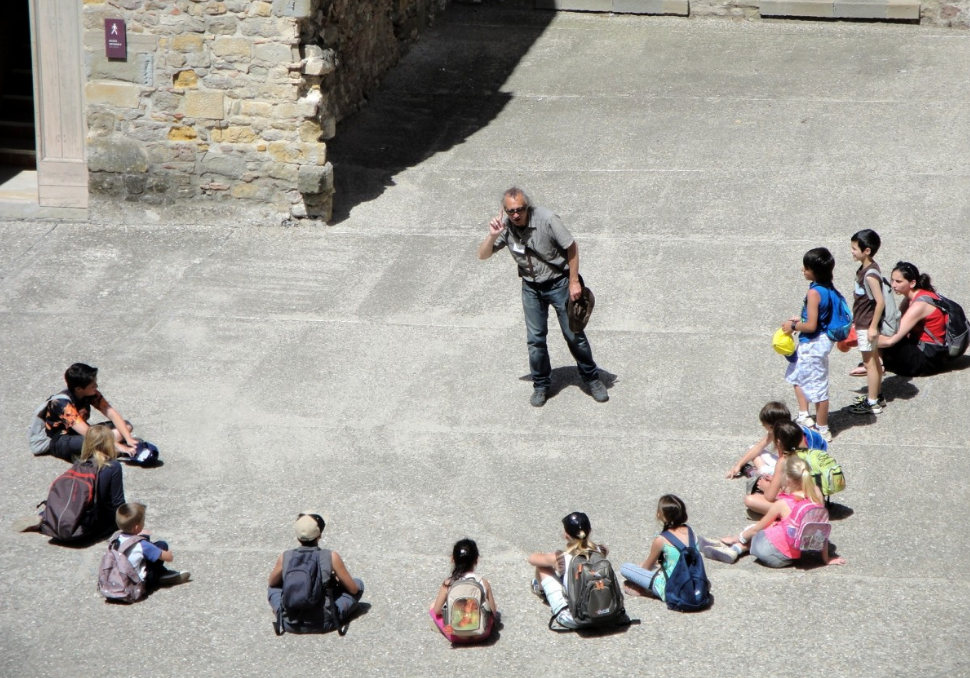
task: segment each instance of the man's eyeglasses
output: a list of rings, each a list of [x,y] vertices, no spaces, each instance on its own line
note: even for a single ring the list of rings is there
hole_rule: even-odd
[[[505,211],[507,215],[512,216],[523,213],[527,212],[528,208],[527,205],[523,207],[512,208],[510,209],[506,208]]]

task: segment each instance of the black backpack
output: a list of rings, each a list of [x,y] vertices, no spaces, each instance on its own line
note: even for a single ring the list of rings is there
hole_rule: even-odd
[[[37,507],[46,505],[39,528],[42,533],[62,542],[84,541],[97,535],[97,496],[98,470],[91,462],[77,463],[56,479],[51,485],[47,499]]]
[[[967,350],[970,339],[970,327],[963,308],[957,303],[940,295],[938,300],[928,295],[921,295],[916,299],[930,304],[944,313],[946,317],[944,337],[937,337],[927,329],[923,329],[933,339],[933,343],[921,342],[920,349],[930,358],[942,357],[948,360],[962,356]]]
[[[669,531],[665,531],[660,534],[679,551],[680,557],[671,574],[667,575],[662,562],[660,569],[666,579],[665,600],[669,609],[685,612],[702,611],[713,604],[713,596],[710,592],[710,582],[707,578],[702,555],[697,549],[695,537],[692,530],[688,527],[689,544],[686,546]]]
[[[280,611],[275,628],[278,636],[286,630],[298,633],[319,633],[338,629],[341,636],[347,632],[347,625],[341,622],[335,603],[335,585],[332,568],[332,552],[315,547],[301,547],[283,552],[283,580]]]
[[[588,628],[611,625],[630,624],[625,612],[622,590],[611,564],[603,555],[597,552],[592,552],[587,555],[576,555],[571,558],[565,576],[568,582],[566,586],[566,595],[569,610],[576,624],[576,628]],[[553,625],[556,619],[554,614],[549,623],[549,629],[556,630]]]

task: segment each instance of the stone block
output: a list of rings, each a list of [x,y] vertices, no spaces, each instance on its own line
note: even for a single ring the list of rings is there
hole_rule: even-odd
[[[888,0],[886,11],[886,20],[914,20],[918,21],[920,18],[921,7],[920,2],[912,0]]]
[[[299,132],[300,140],[304,142],[317,142],[321,140],[322,131],[318,122],[313,120],[305,120],[299,127]]]
[[[205,6],[204,10],[205,14],[216,16],[217,15],[224,15],[227,11],[226,3],[222,2],[208,2]]]
[[[834,18],[834,0],[762,0],[760,4],[760,16],[781,16],[823,18]]]
[[[157,36],[143,33],[135,33],[129,32],[127,35],[127,49],[129,54],[145,52],[148,53],[154,53],[157,49],[159,40]],[[85,30],[83,37],[84,47],[94,52],[104,53],[104,31],[103,27],[96,30]]]
[[[550,9],[555,10],[578,11],[612,12],[613,7],[613,0],[535,0],[535,9]]]
[[[188,91],[185,96],[184,109],[185,115],[190,117],[222,120],[225,116],[225,97],[223,92],[213,91]]]
[[[321,56],[308,57],[305,61],[303,68],[303,73],[307,75],[316,76],[325,76],[335,71],[337,66],[337,59],[334,50],[326,50],[325,54]]]
[[[245,115],[257,117],[270,117],[273,112],[273,105],[265,102],[249,101],[240,102],[239,112],[241,115]]]
[[[270,2],[258,1],[252,3],[247,11],[250,16],[267,17],[271,16],[272,12],[272,5]]]
[[[168,140],[178,142],[195,140],[198,136],[196,130],[190,126],[173,126],[168,133]]]
[[[226,143],[230,144],[243,143],[253,143],[256,139],[256,134],[252,128],[243,126],[231,126],[224,129],[213,129],[210,133],[210,141],[214,143]]]
[[[251,58],[253,45],[251,40],[244,38],[217,38],[212,45],[212,53],[216,56],[228,61],[241,60],[247,60]]]
[[[285,64],[294,61],[291,47],[288,45],[277,43],[256,44],[254,51],[254,59],[258,61],[263,61],[272,64]]]
[[[299,175],[299,167],[291,164],[285,164],[271,163],[265,173],[272,178],[284,181],[291,186],[296,186]]]
[[[206,153],[203,157],[200,164],[202,173],[213,174],[238,179],[246,172],[245,161],[240,157],[215,153]]]
[[[171,48],[176,51],[181,52],[197,52],[202,51],[205,41],[202,35],[190,33],[188,34],[182,34],[174,36],[171,40]]]
[[[232,186],[230,193],[234,198],[241,199],[248,199],[265,200],[269,198],[274,188],[270,186],[259,184],[260,183],[243,183]]]
[[[197,87],[199,78],[194,70],[189,69],[177,72],[173,79],[173,87],[185,89]]]
[[[88,104],[99,104],[108,105],[120,108],[139,108],[139,89],[136,85],[93,82],[89,82],[85,88],[86,100]]]
[[[108,136],[91,139],[88,145],[88,167],[91,172],[131,173],[143,173],[148,171],[148,154],[141,144],[122,135],[113,134]]]
[[[313,11],[313,0],[273,0],[272,8],[275,15],[283,17],[306,18],[310,17]]]
[[[115,130],[115,124],[117,119],[113,113],[107,112],[92,112],[87,115],[87,123],[89,133],[95,136],[110,134]]]
[[[886,4],[885,0],[835,0],[833,3],[833,17],[838,18],[867,19],[884,19],[886,12]]]
[[[206,28],[206,32],[215,35],[233,35],[236,31],[238,27],[238,18],[228,15],[207,18],[205,24]]]
[[[670,15],[689,16],[689,5],[688,0],[613,0],[613,12],[618,13],[658,15]]]
[[[324,193],[332,189],[333,183],[333,177],[332,166],[328,163],[322,166],[304,166],[299,168],[297,188],[301,194],[317,194]]]

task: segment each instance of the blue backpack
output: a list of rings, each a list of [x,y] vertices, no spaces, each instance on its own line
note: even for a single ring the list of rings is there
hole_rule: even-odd
[[[680,557],[669,577],[661,564],[660,570],[666,578],[665,601],[669,609],[685,612],[705,610],[713,604],[713,596],[710,592],[710,583],[706,575],[702,556],[697,547],[693,531],[688,527],[689,544],[687,547],[669,531],[665,531],[660,534],[679,551]]]
[[[834,342],[844,341],[849,337],[853,323],[853,316],[852,311],[844,297],[834,287],[828,288],[831,307],[831,317],[826,328],[826,335]]]

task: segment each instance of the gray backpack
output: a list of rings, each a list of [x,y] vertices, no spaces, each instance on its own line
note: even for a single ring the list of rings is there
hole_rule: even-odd
[[[147,538],[143,535],[134,535],[119,544],[118,539],[121,534],[119,530],[112,536],[107,551],[102,558],[99,570],[98,591],[108,602],[127,603],[133,603],[142,600],[146,594],[146,586],[144,581],[133,567],[128,558],[128,551],[141,541]]]
[[[49,397],[40,407],[35,413],[31,423],[28,429],[28,440],[31,451],[35,456],[40,455],[47,454],[50,448],[51,440],[47,433],[46,425],[43,415],[52,401],[57,400],[70,401],[71,397],[68,393],[60,392]]]
[[[884,336],[892,336],[898,331],[901,314],[897,305],[894,293],[888,280],[880,275],[875,270],[864,276],[867,278],[871,277],[877,279],[880,283],[885,305],[882,318],[879,326],[880,334]],[[863,287],[868,298],[872,301],[873,297],[868,286],[867,286],[863,280]]]

